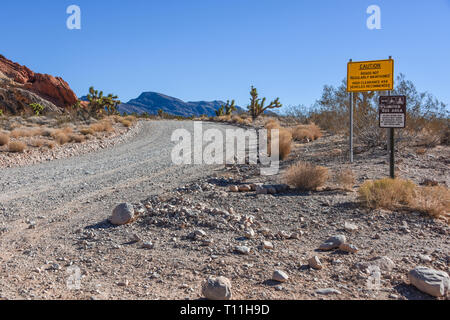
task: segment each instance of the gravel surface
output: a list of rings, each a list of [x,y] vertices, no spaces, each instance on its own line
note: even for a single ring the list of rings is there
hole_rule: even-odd
[[[169,157],[174,144],[170,142],[171,133],[178,128],[192,129],[192,122],[161,121],[140,123],[122,143],[94,153],[27,167],[1,169],[0,192],[0,298],[11,299],[198,299],[203,297],[202,286],[209,277],[225,277],[233,299],[433,299],[413,286],[408,281],[408,272],[419,265],[449,273],[450,254],[449,224],[417,212],[392,212],[384,210],[367,210],[358,203],[356,189],[367,178],[380,178],[386,175],[386,154],[384,150],[356,155],[353,167],[357,182],[352,190],[345,191],[335,188],[332,180],[326,189],[316,192],[299,192],[283,187],[282,174],[268,177],[259,176],[259,167],[251,165],[211,166],[173,166]],[[413,179],[419,184],[425,177],[448,185],[448,147],[438,147],[419,157],[409,150],[399,153],[398,171],[401,177]],[[292,154],[282,165],[282,170],[299,159],[327,166],[335,172],[349,167],[345,160],[345,138],[334,136],[327,136],[313,143],[296,145]],[[114,226],[107,220],[117,205],[124,202],[132,204],[139,217],[130,224]],[[230,192],[230,186],[247,186],[244,192]],[[321,262],[321,268],[311,268],[313,256]],[[226,125],[204,123],[204,127],[230,128]],[[73,287],[73,277],[79,270],[79,287]],[[261,187],[260,183],[274,194],[260,194]],[[340,247],[329,251],[317,250],[330,245]]]
[[[125,141],[110,148],[79,156],[24,167],[10,168],[0,168],[0,297],[17,298],[27,297],[19,292],[33,286],[30,281],[12,280],[16,278],[34,276],[33,270],[46,265],[59,251],[62,256],[74,256],[78,262],[80,255],[68,240],[68,235],[72,235],[75,231],[97,223],[108,217],[115,205],[123,201],[136,202],[151,195],[159,193],[195,179],[214,170],[215,166],[173,166],[170,157],[173,144],[170,140],[173,130],[180,128],[192,129],[192,122],[161,121],[159,122],[144,122],[132,130],[138,130],[135,135],[130,135]],[[225,125],[205,124],[205,128],[212,127],[225,128]],[[50,291],[58,290],[52,287]],[[64,286],[64,280],[60,285]]]

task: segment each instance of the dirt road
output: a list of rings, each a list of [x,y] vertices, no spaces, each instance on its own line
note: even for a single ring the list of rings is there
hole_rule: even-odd
[[[123,143],[108,149],[86,155],[24,167],[0,170],[0,297],[12,298],[47,297],[40,285],[33,290],[33,280],[24,280],[30,276],[42,284],[41,272],[59,260],[64,261],[69,256],[77,257],[77,253],[69,239],[75,231],[103,220],[108,217],[115,205],[121,202],[135,202],[191,181],[214,170],[214,166],[173,166],[170,156],[173,144],[170,140],[171,134],[176,128],[185,128],[192,131],[193,122],[162,121],[164,122],[144,122],[139,127],[140,132]],[[53,291],[52,276],[45,276],[49,281],[49,295]],[[220,125],[205,124],[205,129],[211,127],[226,128]],[[60,252],[60,256],[55,257],[55,252]]]

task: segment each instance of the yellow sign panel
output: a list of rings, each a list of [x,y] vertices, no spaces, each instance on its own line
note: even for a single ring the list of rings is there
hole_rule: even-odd
[[[354,92],[377,91],[386,91],[394,89],[394,60],[391,59],[387,60],[368,61],[360,62],[348,62],[347,87],[347,92]]]

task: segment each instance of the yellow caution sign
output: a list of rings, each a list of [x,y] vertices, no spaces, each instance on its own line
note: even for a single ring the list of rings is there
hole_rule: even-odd
[[[354,92],[377,91],[386,91],[394,89],[394,60],[390,59],[386,60],[382,60],[358,62],[348,62],[347,87],[347,92]]]

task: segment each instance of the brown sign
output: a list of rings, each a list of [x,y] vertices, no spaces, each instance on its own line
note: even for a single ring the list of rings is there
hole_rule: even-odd
[[[379,103],[379,123],[381,128],[405,128],[406,124],[406,96],[380,96]]]

